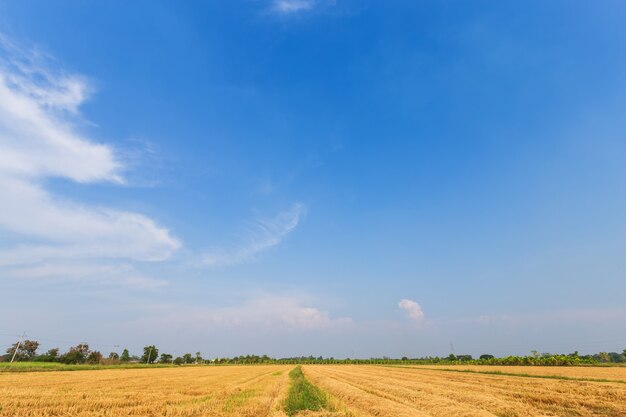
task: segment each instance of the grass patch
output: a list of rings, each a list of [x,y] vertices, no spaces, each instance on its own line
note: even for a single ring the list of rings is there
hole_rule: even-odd
[[[207,402],[212,400],[213,396],[211,395],[206,395],[201,397],[192,399],[191,402],[193,404],[197,404]]]
[[[235,410],[243,406],[249,398],[255,395],[255,390],[242,390],[230,395],[224,404],[223,409],[228,412]]]
[[[318,411],[327,408],[328,402],[327,396],[316,386],[310,383],[305,377],[300,366],[298,366],[288,373],[291,380],[291,385],[287,397],[285,401],[284,410],[290,417],[301,411],[307,410]]]
[[[162,364],[141,364],[137,363],[131,364],[105,365],[89,365],[85,364],[75,365],[71,365],[54,362],[0,362],[0,373],[7,372],[35,372],[58,371],[70,371],[91,370],[114,369],[156,368],[174,367],[176,365]]]

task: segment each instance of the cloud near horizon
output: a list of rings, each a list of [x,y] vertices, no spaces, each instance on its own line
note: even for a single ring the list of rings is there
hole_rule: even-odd
[[[182,245],[167,229],[145,215],[103,206],[90,205],[52,193],[45,183],[48,179],[59,178],[82,184],[103,183],[123,184],[122,165],[116,152],[109,146],[95,142],[78,132],[80,106],[88,96],[91,86],[81,77],[64,73],[53,68],[50,59],[37,51],[24,51],[0,35],[0,155],[0,230],[10,234],[13,246],[4,245],[0,253],[0,266],[8,267],[35,264],[52,260],[102,259],[122,259],[144,261],[163,261]]]
[[[424,314],[422,309],[420,305],[416,302],[412,300],[408,299],[403,299],[398,302],[398,306],[405,312],[406,317],[414,321],[418,322],[424,320]]]
[[[312,306],[301,297],[288,295],[261,295],[244,301],[238,305],[227,307],[206,307],[168,306],[164,308],[159,308],[150,315],[139,320],[143,323],[144,321],[151,322],[155,319],[159,324],[176,325],[191,325],[205,330],[214,329],[247,328],[247,327],[280,329],[294,331],[310,331],[327,330],[349,326],[353,324],[352,319],[348,317],[332,318],[328,312]]]

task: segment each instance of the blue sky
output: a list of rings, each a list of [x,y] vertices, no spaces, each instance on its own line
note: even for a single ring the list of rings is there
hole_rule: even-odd
[[[105,353],[120,344],[136,352],[152,343],[173,354],[199,350],[209,357],[261,352],[277,356],[308,354],[342,357],[448,355],[452,345],[456,353],[526,354],[530,351],[621,350],[626,347],[625,262],[626,202],[626,80],[626,7],[619,1],[575,2],[276,0],[241,0],[225,2],[0,2],[0,280],[2,287],[0,341],[8,346],[23,331],[49,348],[87,341]]]

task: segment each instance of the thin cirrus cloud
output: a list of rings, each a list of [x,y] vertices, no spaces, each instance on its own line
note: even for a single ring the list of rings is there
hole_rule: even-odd
[[[424,314],[422,309],[420,305],[415,301],[408,299],[403,299],[398,302],[398,307],[403,310],[407,318],[413,321],[418,322],[422,321],[424,318]]]
[[[273,10],[280,13],[292,13],[311,9],[315,5],[316,1],[314,0],[274,0],[272,4]]]
[[[328,330],[353,326],[352,318],[346,317],[333,317],[326,311],[310,305],[302,297],[279,294],[274,296],[265,294],[248,299],[237,305],[226,307],[194,307],[174,305],[156,309],[153,313],[138,320],[142,326],[157,323],[161,326],[165,323],[178,328],[182,326],[196,326],[203,330],[212,329],[253,328],[257,330],[261,328],[268,328],[296,331],[307,331]]]
[[[273,0],[271,7],[273,11],[277,13],[286,15],[309,11],[317,7],[322,6],[334,6],[336,2],[333,0]]]
[[[45,180],[49,178],[61,178],[84,184],[103,182],[123,185],[122,165],[113,149],[107,145],[96,143],[78,132],[79,108],[87,97],[90,89],[88,84],[81,76],[69,75],[53,69],[48,58],[39,53],[21,49],[0,35],[0,145],[0,217],[0,231],[8,232],[17,238],[14,247],[4,247],[0,252],[0,266],[16,266],[61,259],[79,259],[94,258],[160,261],[168,258],[181,244],[169,231],[145,215],[111,208],[90,205],[56,195],[46,188]]]
[[[259,219],[251,223],[244,231],[242,241],[229,249],[221,249],[211,250],[204,254],[201,261],[201,265],[214,267],[234,265],[248,262],[255,259],[257,255],[270,249],[281,243],[291,232],[295,230],[306,212],[306,207],[301,203],[294,203],[290,209],[281,212],[273,218],[267,219]]]
[[[163,287],[169,285],[166,280],[145,276],[135,270],[131,265],[121,263],[92,262],[79,262],[75,261],[65,262],[61,260],[14,268],[10,272],[9,276],[25,281],[31,280],[44,281],[51,283],[64,282],[78,282],[82,284],[94,284],[100,287],[108,285],[128,287],[145,290]]]

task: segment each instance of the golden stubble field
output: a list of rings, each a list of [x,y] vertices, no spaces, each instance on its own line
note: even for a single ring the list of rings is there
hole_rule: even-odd
[[[0,373],[0,416],[33,417],[69,416],[84,417],[107,416],[250,416],[283,416],[282,403],[289,388],[289,371],[295,366],[283,365],[260,366],[189,367],[148,369],[123,369],[63,372]],[[307,379],[325,392],[337,407],[335,413],[303,411],[302,416],[406,417],[435,416],[494,416],[507,417],[540,416],[626,416],[626,383],[549,379],[446,371],[441,368],[430,369],[374,366],[336,365],[304,365],[302,369]],[[545,376],[557,370],[564,376],[590,378],[624,380],[623,368],[547,368],[542,375],[542,368],[524,367],[521,371]],[[512,372],[511,367],[503,367],[502,372]],[[479,371],[493,369],[480,366]]]
[[[502,417],[543,416],[626,416],[626,383],[593,382],[477,374],[413,368],[363,366],[359,367],[343,366],[308,366],[303,369],[309,380],[338,398],[357,415],[368,416],[498,416]]]
[[[82,417],[109,416],[114,417],[141,416],[270,416],[281,407],[278,401],[288,387],[288,372],[293,366],[267,366],[190,367],[145,369],[125,369],[47,372],[0,373],[0,416],[28,416],[39,417],[62,416]]]

